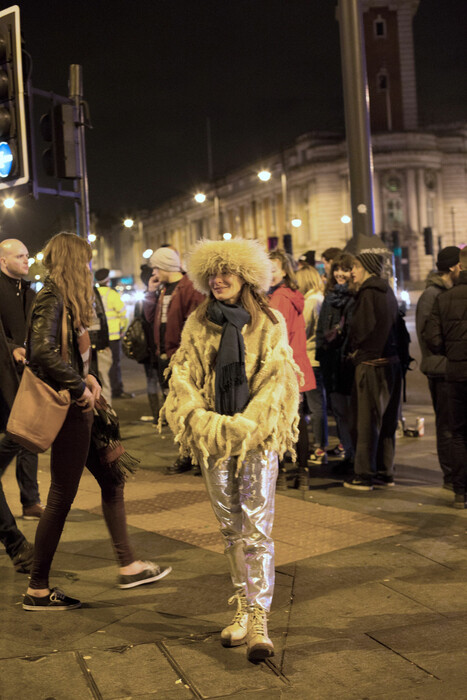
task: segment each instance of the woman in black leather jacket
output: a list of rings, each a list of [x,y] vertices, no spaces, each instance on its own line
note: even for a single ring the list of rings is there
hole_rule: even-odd
[[[92,316],[93,291],[90,268],[91,248],[85,240],[71,233],[59,233],[50,240],[44,252],[44,264],[49,274],[36,299],[31,318],[27,346],[29,365],[33,372],[57,390],[68,389],[72,400],[66,419],[51,448],[51,483],[46,506],[36,531],[34,558],[29,586],[23,602],[23,610],[73,609],[81,606],[80,601],[69,597],[56,588],[50,588],[48,579],[52,560],[59,542],[66,518],[74,499],[87,458],[90,444],[94,404],[100,395],[100,386],[97,380],[89,371],[91,345],[87,328]],[[97,460],[89,460],[88,466],[101,487],[103,511],[120,564],[119,587],[126,588],[156,580],[169,573],[170,568],[163,570],[150,562],[136,561],[127,535],[122,483],[115,484],[107,468]],[[67,324],[66,361],[62,358],[62,315],[65,310]]]

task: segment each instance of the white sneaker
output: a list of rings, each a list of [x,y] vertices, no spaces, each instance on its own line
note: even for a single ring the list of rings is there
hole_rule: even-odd
[[[247,655],[248,661],[259,661],[274,656],[274,647],[272,642],[268,635],[267,624],[267,612],[260,606],[255,604],[249,615],[247,644],[248,644]]]
[[[231,647],[238,646],[245,643],[248,629],[249,610],[246,597],[242,592],[238,592],[229,599],[228,604],[231,605],[235,602],[237,602],[237,611],[231,623],[221,631],[221,642],[224,647]]]

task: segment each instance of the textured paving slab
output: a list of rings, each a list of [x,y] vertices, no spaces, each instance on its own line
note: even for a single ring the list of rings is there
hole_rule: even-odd
[[[73,652],[8,659],[2,661],[0,681],[0,699],[5,700],[92,700],[96,697],[92,690],[80,661],[79,655]]]
[[[163,643],[163,647],[177,668],[183,669],[183,680],[192,687],[201,698],[212,698],[229,696],[247,691],[254,697],[254,693],[267,689],[278,690],[284,687],[284,683],[276,673],[266,664],[252,664],[246,660],[246,647],[242,646],[230,649],[223,648],[219,643],[218,637],[209,636],[204,638],[185,640],[169,640]]]

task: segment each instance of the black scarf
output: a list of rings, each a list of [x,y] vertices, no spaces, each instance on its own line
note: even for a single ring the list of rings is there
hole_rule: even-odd
[[[250,319],[250,315],[241,305],[231,305],[216,301],[212,301],[208,308],[208,318],[216,324],[223,326],[222,334],[216,361],[215,396],[215,409],[217,413],[224,415],[233,415],[244,410],[249,400],[249,391],[245,369],[245,353],[244,342],[241,330]]]

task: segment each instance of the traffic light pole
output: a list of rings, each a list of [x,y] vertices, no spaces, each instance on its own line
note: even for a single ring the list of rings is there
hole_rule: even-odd
[[[69,84],[69,95],[73,102],[79,117],[79,121],[77,127],[79,160],[81,177],[74,180],[75,191],[79,192],[79,201],[75,202],[75,208],[77,224],[77,234],[87,239],[90,233],[89,189],[88,188],[87,167],[85,145],[85,131],[84,112],[83,89],[82,66],[75,64],[70,65]]]
[[[85,134],[84,105],[82,85],[82,69],[80,65],[70,65],[69,86],[69,98],[33,87],[30,76],[27,82],[28,108],[30,140],[31,144],[30,152],[31,166],[31,185],[33,197],[37,200],[40,194],[45,194],[75,199],[76,234],[86,238],[89,236],[90,230],[89,195],[85,146]],[[64,188],[61,182],[57,182],[57,188],[39,186],[38,180],[36,150],[35,145],[33,97],[44,98],[55,104],[73,105],[76,109],[77,121],[75,125],[77,137],[77,142],[76,146],[80,177],[73,179],[73,190]]]

